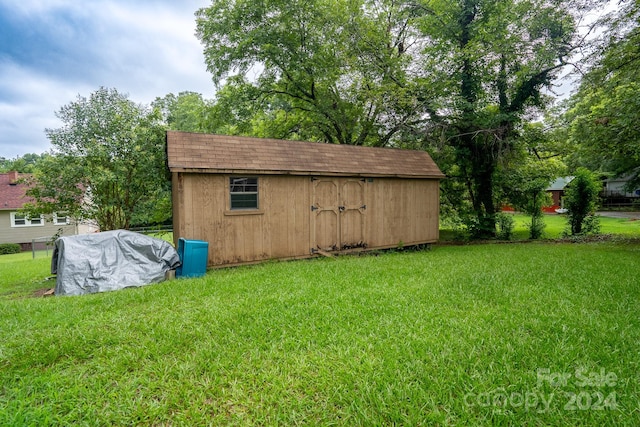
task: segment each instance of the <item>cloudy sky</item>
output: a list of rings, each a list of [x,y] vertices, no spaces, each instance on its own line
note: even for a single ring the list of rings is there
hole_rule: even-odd
[[[0,0],[0,157],[13,158],[29,153],[43,153],[51,148],[43,129],[61,126],[55,114],[61,107],[76,99],[78,95],[87,96],[101,86],[115,88],[137,103],[148,104],[157,97],[188,90],[202,93],[205,98],[213,98],[214,87],[204,64],[201,45],[195,35],[195,11],[210,4],[210,0]]]

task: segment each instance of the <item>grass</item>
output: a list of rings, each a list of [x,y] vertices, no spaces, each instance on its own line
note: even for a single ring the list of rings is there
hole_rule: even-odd
[[[49,251],[49,256],[45,257],[43,252],[38,254],[37,258],[33,260],[33,255],[30,251],[17,254],[4,255],[0,255],[0,299],[23,297],[31,294],[35,291],[44,288],[50,288],[55,286],[55,281],[46,279],[50,277],[51,251]]]
[[[600,217],[601,233],[606,234],[613,234],[628,237],[640,238],[640,221],[621,218]],[[543,238],[548,239],[557,239],[562,237],[563,233],[567,228],[567,219],[565,215],[549,214],[544,216],[545,226]],[[513,240],[527,240],[529,236],[530,217],[523,214],[517,213],[512,215],[515,221]],[[457,237],[457,233],[449,229],[441,230],[440,237],[441,240],[455,240]]]
[[[209,272],[204,278],[172,281],[141,288],[79,297],[13,298],[24,276],[5,274],[17,265],[35,279],[24,286],[29,289],[49,272],[41,259],[0,263],[0,361],[0,425],[522,425],[639,425],[640,288],[637,278],[640,245],[621,243],[441,246],[424,252],[401,252],[275,263]]]

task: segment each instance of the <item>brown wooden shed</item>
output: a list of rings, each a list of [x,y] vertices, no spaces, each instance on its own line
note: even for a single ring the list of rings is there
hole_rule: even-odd
[[[365,147],[168,131],[167,136],[168,166],[172,176],[174,239],[184,238],[209,241],[208,266],[218,266],[248,263],[271,259],[304,258],[326,251],[339,251],[357,248],[380,249],[437,242],[439,230],[439,180],[444,176],[428,154],[422,151]]]

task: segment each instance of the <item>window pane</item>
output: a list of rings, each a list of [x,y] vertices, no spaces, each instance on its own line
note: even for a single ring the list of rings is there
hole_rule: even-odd
[[[65,225],[69,223],[67,215],[63,212],[64,213],[55,213],[53,219],[54,224],[61,225]]]
[[[258,209],[258,177],[231,177],[229,182],[230,196],[230,205],[231,209]]]
[[[248,193],[237,193],[235,194],[231,194],[231,209],[257,209],[258,205],[258,197],[257,193],[252,194]]]
[[[239,192],[257,192],[257,178],[230,178],[230,190],[232,193]]]

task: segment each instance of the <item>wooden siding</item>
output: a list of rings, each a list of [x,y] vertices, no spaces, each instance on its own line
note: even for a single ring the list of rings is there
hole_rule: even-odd
[[[0,212],[0,243],[13,243],[30,244],[34,238],[47,237],[51,237],[57,233],[61,227],[65,236],[75,234],[76,229],[74,225],[55,225],[48,219],[43,226],[11,227],[11,217],[10,215],[12,211],[4,210]]]
[[[315,250],[339,250],[360,247],[371,249],[435,242],[438,238],[439,184],[435,179],[367,178],[318,177],[283,175],[258,175],[259,195],[259,210],[231,211],[229,204],[229,175],[188,173],[177,172],[173,177],[174,237],[209,241],[209,266],[231,265],[272,259],[295,258],[312,256]]]

